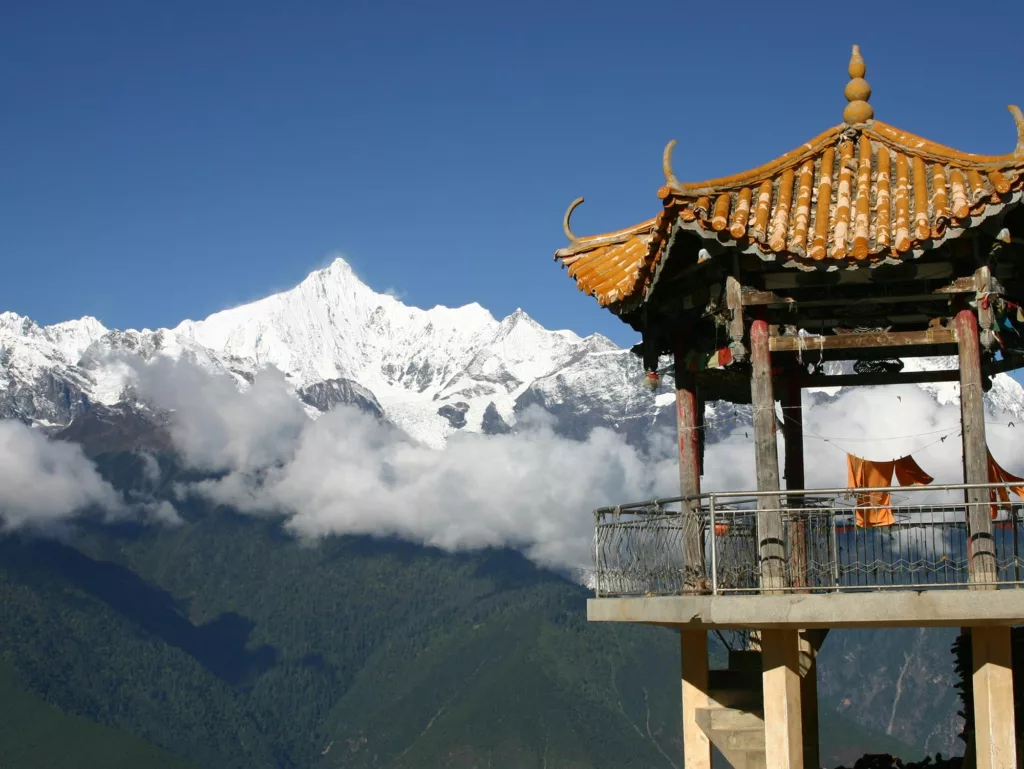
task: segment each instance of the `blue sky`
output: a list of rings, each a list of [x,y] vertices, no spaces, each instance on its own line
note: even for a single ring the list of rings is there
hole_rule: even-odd
[[[603,332],[625,345],[634,335],[578,291],[551,259],[562,244],[561,214],[576,195],[588,198],[573,218],[577,235],[625,227],[657,213],[661,150],[676,137],[675,172],[684,182],[737,172],[771,159],[841,121],[850,44],[862,45],[877,118],[966,151],[1004,153],[1016,139],[1006,104],[1024,102],[1024,47],[1014,40],[1024,23],[1024,3],[743,3],[590,2],[438,3],[212,1],[56,3],[8,4],[0,31],[0,82],[5,118],[0,123],[0,306],[48,323],[91,313],[113,328],[169,326],[290,287],[337,252],[376,290],[393,289],[418,307],[479,301],[500,317],[520,306],[546,326]]]

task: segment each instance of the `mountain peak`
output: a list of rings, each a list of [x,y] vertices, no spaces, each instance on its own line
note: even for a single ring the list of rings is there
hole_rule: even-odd
[[[10,311],[0,312],[0,332],[15,333],[13,334],[24,335],[32,328],[38,327],[36,323],[29,318]]]

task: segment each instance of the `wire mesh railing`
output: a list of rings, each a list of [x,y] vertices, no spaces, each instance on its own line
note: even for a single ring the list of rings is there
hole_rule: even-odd
[[[1019,503],[1009,503],[1009,488],[999,484],[882,488],[791,492],[725,492],[628,504],[595,510],[594,585],[597,596],[655,596],[689,594],[757,594],[765,584],[766,543],[775,543],[774,557],[782,579],[771,582],[772,591],[813,592],[948,588],[973,586],[1008,587],[1024,585],[1024,520]],[[773,517],[781,526],[782,540],[765,536],[765,521]],[[972,574],[972,556],[988,555],[986,570]],[[970,537],[971,520],[980,531]]]

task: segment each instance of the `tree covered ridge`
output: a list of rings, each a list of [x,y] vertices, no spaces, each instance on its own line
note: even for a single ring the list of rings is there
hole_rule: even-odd
[[[83,522],[63,540],[10,537],[0,540],[0,650],[20,686],[69,713],[135,736],[201,767],[384,767],[461,766],[530,767],[680,766],[679,635],[666,629],[586,624],[586,590],[506,549],[452,554],[391,539],[334,536],[311,546],[292,539],[274,519],[248,517],[192,499],[175,502],[185,522],[176,529]],[[850,756],[852,734],[885,750],[920,756],[924,744],[872,736],[873,722],[857,728],[841,705],[845,698],[875,706],[886,697],[877,680],[868,690],[825,661],[823,707],[826,754]],[[98,457],[101,472],[119,488],[143,488],[166,496],[184,472],[171,457],[160,457],[161,478],[154,484],[131,453]],[[904,663],[904,648],[883,649],[852,636],[828,639],[838,659],[851,654],[879,666]],[[922,720],[947,718],[938,704]]]

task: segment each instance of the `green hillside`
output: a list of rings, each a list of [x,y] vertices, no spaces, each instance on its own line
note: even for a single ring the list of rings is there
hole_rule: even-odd
[[[678,634],[668,629],[587,624],[585,590],[505,549],[455,555],[392,540],[335,536],[310,547],[292,539],[272,520],[259,520],[193,504],[178,505],[187,523],[173,530],[129,526],[83,525],[64,542],[0,538],[0,654],[16,672],[19,684],[63,710],[136,737],[208,769],[303,767],[668,767],[681,765]],[[888,750],[919,758],[920,751],[852,724],[825,704],[822,719],[823,759],[831,767],[859,751]],[[122,486],[139,482],[136,466],[124,457],[105,457],[101,465]],[[903,652],[872,645],[869,653],[876,669],[889,657],[902,662]],[[22,743],[0,737],[0,756]],[[837,636],[826,641],[841,650],[848,642]]]
[[[67,715],[38,696],[20,688],[15,681],[11,667],[0,663],[0,765],[6,769],[135,769],[140,766],[149,769],[196,769],[193,765],[137,738],[79,717]]]

